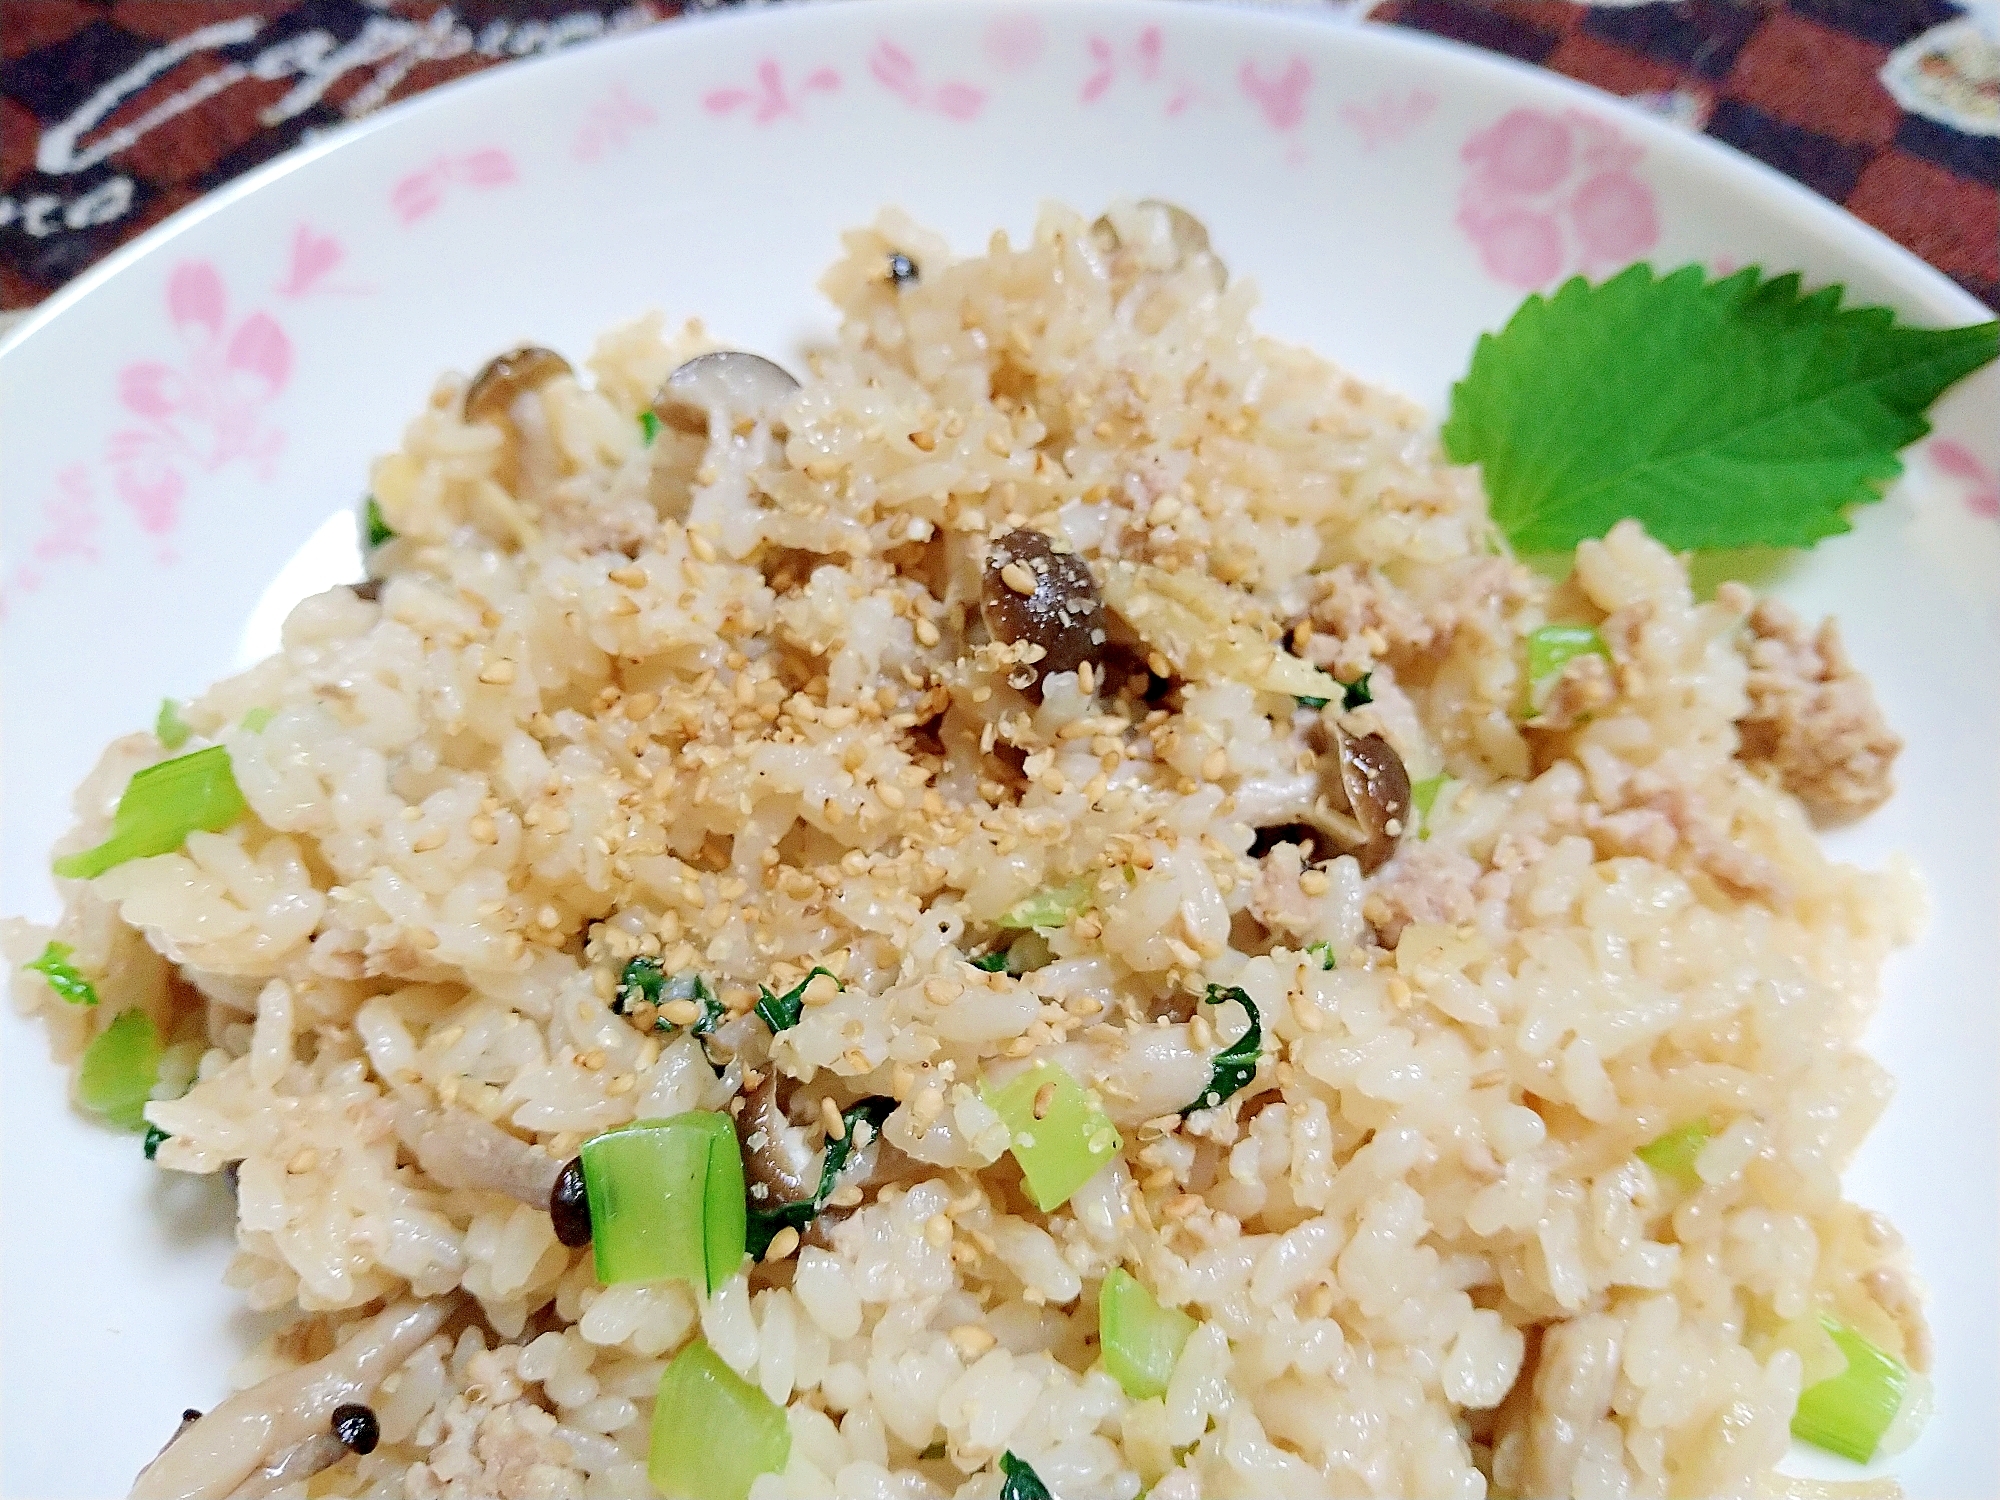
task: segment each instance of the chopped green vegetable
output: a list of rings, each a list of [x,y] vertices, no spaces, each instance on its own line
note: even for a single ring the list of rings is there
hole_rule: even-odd
[[[81,1104],[120,1128],[136,1131],[144,1128],[143,1110],[157,1081],[161,1052],[160,1040],[154,1023],[143,1010],[133,1009],[122,1012],[85,1047],[77,1079],[77,1097]]]
[[[798,1024],[803,1014],[805,993],[815,978],[823,975],[834,980],[837,988],[841,988],[838,979],[830,970],[815,966],[798,984],[781,996],[773,994],[767,987],[760,985],[760,998],[754,1008],[757,1015],[763,1020],[774,1035]]]
[[[746,1204],[741,1156],[733,1124],[727,1115],[697,1111],[663,1119],[643,1120],[585,1141],[580,1152],[592,1229],[596,1274],[601,1284],[679,1278],[712,1292],[737,1270],[745,1252]]]
[[[1065,885],[1042,890],[1020,901],[999,919],[999,927],[1016,929],[1064,927],[1090,903],[1094,890],[1095,880],[1087,876]]]
[[[147,767],[133,775],[115,810],[112,836],[97,847],[56,860],[53,873],[66,878],[93,878],[128,860],[167,853],[179,848],[193,831],[219,832],[237,822],[248,808],[236,783],[226,747],[214,746]]]
[[[662,425],[661,420],[655,412],[649,409],[639,413],[638,423],[641,431],[642,445],[650,447],[657,437]]]
[[[1595,627],[1552,623],[1536,629],[1527,638],[1526,682],[1523,703],[1524,715],[1538,714],[1546,704],[1550,693],[1570,662],[1586,655],[1597,655],[1609,663],[1613,657],[1602,635]]]
[[[1413,783],[1411,787],[1411,804],[1418,816],[1420,841],[1430,837],[1429,819],[1441,791],[1451,778],[1443,772]]]
[[[365,501],[363,512],[363,522],[366,545],[369,550],[378,548],[395,538],[397,534],[387,523],[378,501],[371,494]]]
[[[844,1125],[842,1138],[826,1142],[819,1182],[813,1197],[771,1209],[748,1208],[746,1246],[751,1257],[761,1259],[776,1234],[786,1226],[804,1230],[820,1212],[838,1186],[838,1178],[855,1152],[866,1148],[895,1106],[894,1099],[868,1098],[841,1114]]]
[[[1373,696],[1370,686],[1371,672],[1364,672],[1353,683],[1341,683],[1343,691],[1342,705],[1344,710],[1351,711],[1373,702]]]
[[[659,959],[648,956],[637,956],[628,961],[621,972],[610,1007],[615,1014],[626,1015],[630,1007],[640,1003],[660,1004],[666,980],[664,968]]]
[[[1162,1308],[1143,1284],[1120,1267],[1109,1271],[1102,1285],[1099,1300],[1099,1332],[1105,1367],[1129,1397],[1140,1401],[1164,1396],[1181,1351],[1197,1326],[1193,1318],[1176,1308]]]
[[[1051,1493],[1030,1465],[1017,1457],[1010,1451],[1005,1451],[998,1462],[1004,1478],[999,1500],[1053,1500]]]
[[[1803,545],[1848,529],[1844,507],[1876,499],[1901,468],[1896,451],[1929,432],[1924,413],[1946,388],[1996,357],[2000,323],[1941,330],[1902,327],[1888,308],[1842,308],[1843,288],[1834,285],[1802,296],[1797,272],[1768,279],[1755,267],[1712,282],[1698,265],[1661,275],[1640,263],[1595,286],[1575,277],[1550,296],[1530,296],[1500,334],[1480,337],[1468,374],[1455,386],[1441,438],[1454,462],[1482,464],[1492,517],[1521,552],[1563,552],[1629,516],[1674,550]]]
[[[1299,707],[1316,712],[1325,708],[1331,700],[1323,697],[1307,696],[1296,696],[1295,701]]]
[[[1326,940],[1322,941],[1308,945],[1306,952],[1318,960],[1321,970],[1332,971],[1338,966],[1332,942]]]
[[[700,974],[690,971],[668,977],[659,959],[642,955],[631,959],[623,966],[610,1006],[614,1014],[624,1015],[639,1003],[663,1005],[675,1000],[690,999],[699,1002],[703,1015],[689,1028],[695,1036],[709,1036],[726,1017],[726,1010]],[[661,1019],[655,1019],[655,1029],[671,1033],[681,1028]]]
[[[1683,1125],[1638,1148],[1634,1155],[1660,1175],[1686,1186],[1699,1184],[1696,1162],[1713,1133],[1711,1122],[1704,1119]]]
[[[193,734],[192,728],[181,717],[178,704],[172,698],[163,698],[156,718],[155,735],[164,747],[170,750],[179,749]]]
[[[41,974],[54,992],[66,1002],[73,1005],[96,1006],[100,1001],[92,983],[69,962],[74,950],[70,945],[52,941],[45,946],[41,955],[24,967],[28,970]]]
[[[1060,1066],[1041,1060],[995,1091],[981,1085],[982,1098],[1008,1128],[1012,1153],[1022,1169],[1030,1197],[1045,1214],[1060,1206],[1122,1147],[1121,1137],[1098,1103]]]
[[[1871,1461],[1902,1407],[1910,1381],[1909,1371],[1902,1363],[1836,1319],[1822,1315],[1821,1323],[1847,1362],[1843,1372],[1808,1386],[1802,1391],[1790,1426],[1794,1437],[1862,1464]]]
[[[971,960],[972,966],[987,972],[1004,972],[1007,967],[1007,949],[999,948]]]
[[[275,716],[275,710],[261,706],[256,706],[245,712],[240,723],[244,729],[252,733],[261,733],[269,724]]]
[[[1199,1097],[1183,1108],[1183,1114],[1218,1106],[1250,1082],[1256,1073],[1261,1057],[1261,1026],[1258,1010],[1246,992],[1240,988],[1210,984],[1203,1002],[1215,1007],[1233,1000],[1244,1008],[1249,1023],[1243,1034],[1213,1058],[1210,1082]]]
[[[155,1161],[159,1145],[172,1138],[170,1134],[149,1123],[146,1128],[143,1144],[143,1153],[146,1160]]]
[[[731,1368],[699,1337],[679,1352],[660,1376],[650,1434],[648,1475],[657,1493],[689,1500],[745,1500],[757,1476],[783,1472],[789,1460],[792,1439],[785,1410]]]

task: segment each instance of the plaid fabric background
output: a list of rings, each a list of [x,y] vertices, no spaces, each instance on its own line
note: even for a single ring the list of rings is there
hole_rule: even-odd
[[[185,204],[316,133],[458,75],[676,16],[678,0],[0,0],[0,314],[28,309],[112,249]],[[1902,109],[1878,76],[1893,50],[1957,14],[1944,0],[1684,0],[1680,3],[1593,7],[1557,0],[1391,0],[1372,9],[1372,20],[1457,38],[1634,97],[1776,166],[1899,240],[1992,306],[2000,307],[2000,136],[1968,134]]]

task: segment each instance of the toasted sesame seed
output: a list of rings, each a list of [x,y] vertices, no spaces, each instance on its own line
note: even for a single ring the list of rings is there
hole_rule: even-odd
[[[923,1227],[923,1236],[928,1243],[937,1248],[944,1248],[950,1244],[953,1236],[953,1225],[951,1219],[943,1213],[937,1213],[927,1220]]]
[[[823,1096],[820,1101],[819,1111],[822,1128],[829,1139],[837,1141],[846,1139],[847,1128],[839,1107],[831,1097]]]
[[[1001,580],[1013,591],[1023,596],[1032,596],[1036,591],[1039,584],[1034,574],[1029,568],[1018,562],[1010,562],[1000,569]]]
[[[952,1329],[946,1337],[963,1359],[969,1362],[996,1346],[997,1338],[985,1329],[974,1324],[963,1324]]]
[[[795,1227],[787,1226],[780,1229],[772,1238],[763,1258],[769,1264],[787,1259],[799,1248],[801,1241],[800,1233]]]
[[[1045,1119],[1052,1109],[1056,1094],[1056,1084],[1052,1081],[1041,1084],[1033,1098],[1032,1111],[1033,1118],[1039,1121]]]
[[[510,659],[500,658],[486,664],[478,674],[478,681],[491,685],[509,685],[515,680],[516,670],[515,665]]]

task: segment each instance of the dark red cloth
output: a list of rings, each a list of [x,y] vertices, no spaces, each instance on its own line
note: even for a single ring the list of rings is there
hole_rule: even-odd
[[[190,201],[324,129],[457,75],[678,15],[683,0],[46,0],[0,0],[0,311],[27,309],[115,247]],[[1890,53],[1957,14],[1944,0],[1797,0],[1791,4],[1690,0],[1677,4],[1590,7],[1563,0],[1389,0],[1372,18],[1467,41],[1627,95],[1637,95],[1790,174],[1902,242],[1990,305],[2000,306],[2000,142],[1901,109],[1879,78]],[[95,146],[207,80],[215,93],[99,157]],[[151,59],[164,67],[93,118],[92,98]]]

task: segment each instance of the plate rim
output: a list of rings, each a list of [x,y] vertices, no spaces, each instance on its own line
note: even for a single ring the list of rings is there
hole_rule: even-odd
[[[866,17],[895,13],[931,24],[967,25],[966,17],[1033,13],[1071,17],[1092,11],[1129,17],[1162,15],[1161,0],[957,0],[948,8],[933,0],[843,0],[837,4],[785,3],[681,14],[632,32],[605,36],[572,48],[452,79],[337,129],[322,140],[295,147],[167,216],[62,286],[0,338],[0,365],[106,284],[215,215],[231,211],[272,184],[387,131],[400,130],[429,113],[443,113],[481,91],[536,87],[542,75],[584,67],[611,50],[678,46],[688,24],[699,32],[779,30],[805,26],[864,27]],[[1179,12],[1244,28],[1284,33],[1321,44],[1436,58],[1445,68],[1497,73],[1513,86],[1604,111],[1663,157],[1734,179],[1795,221],[1803,233],[1835,247],[1846,237],[1856,258],[1871,260],[1907,297],[1978,324],[2000,316],[1950,277],[1874,226],[1770,165],[1714,137],[1673,124],[1600,87],[1454,39],[1356,17],[1350,12],[1311,12],[1216,0],[1176,0]]]

